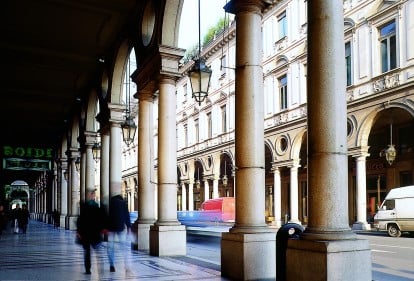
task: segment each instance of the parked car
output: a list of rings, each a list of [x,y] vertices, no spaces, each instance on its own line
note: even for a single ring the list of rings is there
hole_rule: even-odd
[[[394,188],[389,191],[374,218],[374,227],[378,230],[386,230],[391,237],[400,237],[403,232],[414,232],[414,186],[405,186],[407,187]]]

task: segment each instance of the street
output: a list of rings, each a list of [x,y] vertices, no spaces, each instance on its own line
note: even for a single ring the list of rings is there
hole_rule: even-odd
[[[397,238],[389,237],[385,232],[368,231],[358,233],[358,238],[363,239],[368,239],[372,250],[372,277],[373,281],[403,281],[414,280],[414,237],[407,235]],[[208,262],[218,266],[220,265],[220,237],[215,236],[187,234],[187,255],[202,262]]]
[[[369,240],[372,252],[372,276],[374,281],[399,281],[414,280],[414,236],[405,235],[399,238],[390,237],[384,232],[379,232],[373,231],[370,233],[362,233],[357,236],[360,238]]]

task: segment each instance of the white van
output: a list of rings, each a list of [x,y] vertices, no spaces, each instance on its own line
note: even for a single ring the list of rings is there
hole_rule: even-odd
[[[402,232],[414,232],[414,186],[407,186],[398,188],[391,189],[385,198],[374,218],[374,227],[378,230],[387,230],[390,237],[400,237]]]

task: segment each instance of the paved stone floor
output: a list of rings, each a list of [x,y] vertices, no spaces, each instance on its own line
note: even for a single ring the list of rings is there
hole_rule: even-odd
[[[93,280],[145,280],[227,280],[220,276],[219,266],[209,263],[194,259],[190,256],[182,257],[154,257],[143,251],[133,251],[127,246],[119,251],[116,257],[116,272],[110,273],[106,250],[106,242],[102,243],[101,247],[92,253],[92,275],[84,275],[83,256],[83,248],[75,243],[75,232],[61,229],[55,229],[50,225],[35,221],[30,221],[27,234],[13,234],[10,229],[0,237],[0,280],[42,280],[74,281]],[[125,270],[124,256],[132,266],[130,271]]]

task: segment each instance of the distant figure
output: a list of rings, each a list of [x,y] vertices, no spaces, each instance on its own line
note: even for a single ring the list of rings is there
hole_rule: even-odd
[[[17,212],[17,217],[18,227],[24,235],[25,234],[26,234],[28,222],[29,222],[30,214],[27,208],[27,206],[25,203],[20,210]]]
[[[5,231],[7,226],[8,220],[7,214],[6,213],[2,204],[0,204],[0,238],[1,236],[3,231]]]
[[[106,218],[105,214],[105,210],[99,206],[95,200],[96,196],[95,193],[96,189],[88,189],[86,192],[86,202],[82,203],[80,207],[80,214],[77,221],[77,235],[83,247],[84,251],[84,260],[85,274],[91,274],[91,248],[92,246],[95,250],[102,241],[102,235],[105,231],[105,222]]]
[[[107,225],[108,233],[108,246],[107,251],[110,264],[110,272],[115,272],[115,247],[119,248],[126,245],[127,238],[130,231],[131,226],[129,213],[128,209],[127,204],[124,200],[121,195],[115,195],[110,199],[109,208],[108,227]],[[126,272],[130,270],[129,265],[127,258],[125,254],[123,254],[125,265]]]
[[[56,209],[54,210],[52,215],[53,215],[54,228],[59,228],[60,226],[60,212]]]

